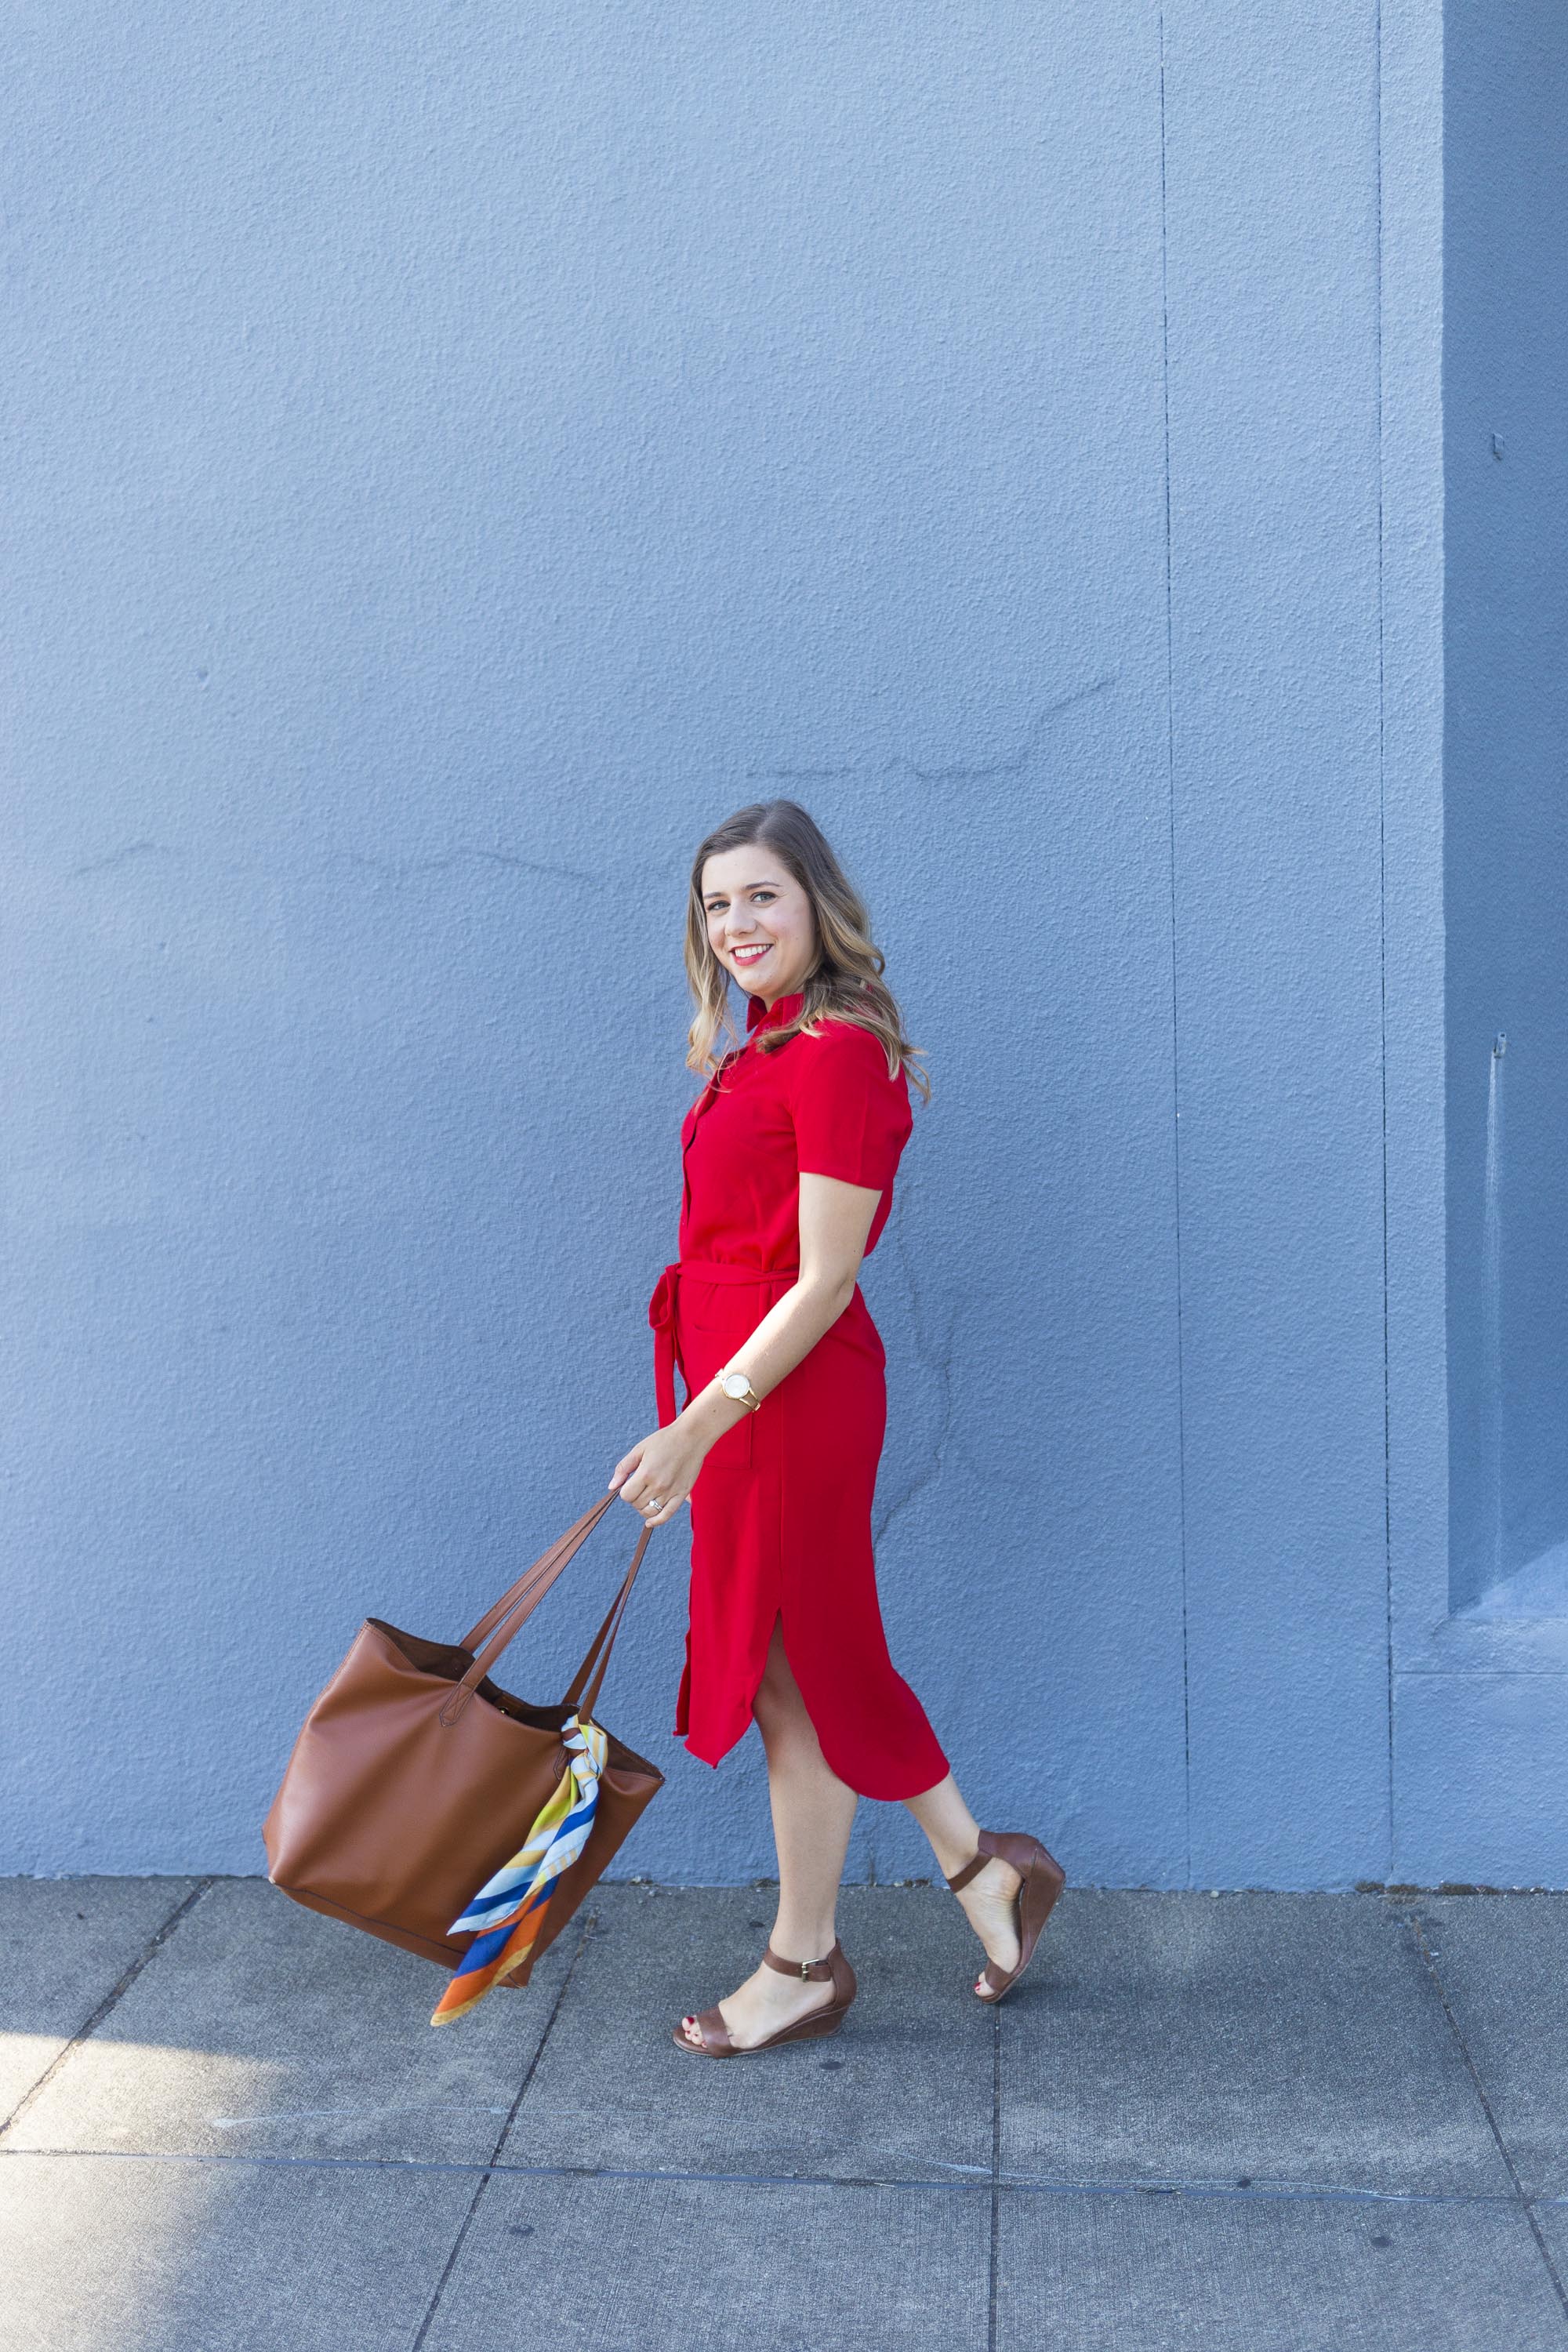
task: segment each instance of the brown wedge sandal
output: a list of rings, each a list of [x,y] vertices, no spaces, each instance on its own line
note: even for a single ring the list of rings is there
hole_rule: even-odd
[[[763,1963],[781,1974],[808,1981],[833,1981],[835,1998],[828,2003],[773,2032],[757,2043],[739,2046],[732,2043],[718,2006],[694,2016],[701,2039],[700,2049],[685,2036],[679,2025],[671,2030],[675,2046],[691,2054],[705,2054],[718,2058],[758,2053],[788,2042],[825,2037],[837,2031],[857,1993],[857,1979],[837,1941],[825,1958],[812,1963],[783,1960],[768,1947],[763,1955]]]
[[[945,1883],[957,1894],[977,1875],[989,1858],[1000,1858],[1021,1875],[1016,1903],[1019,1958],[1010,1972],[988,1959],[982,1974],[990,1990],[974,1995],[987,2003],[1001,2000],[1017,1980],[1031,1959],[1040,1934],[1065,1884],[1065,1872],[1039,1841],[1026,1833],[982,1832],[978,1832],[978,1851],[973,1859]]]

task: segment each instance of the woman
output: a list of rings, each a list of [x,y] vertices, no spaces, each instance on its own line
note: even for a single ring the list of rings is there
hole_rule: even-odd
[[[684,1191],[677,1263],[666,1268],[652,1298],[660,1425],[620,1459],[610,1483],[652,1528],[691,1499],[692,1545],[688,1648],[675,1724],[691,1751],[715,1766],[755,1717],[764,1740],[780,1878],[776,1918],[760,1968],[714,2009],[684,2018],[673,2037],[682,2050],[724,2057],[836,2031],[855,1994],[855,1979],[836,1940],[836,1903],[858,1795],[907,1803],[988,1956],[973,1991],[994,2001],[1018,1979],[1064,1880],[1059,1866],[1032,1836],[979,1831],[916,1696],[890,1664],[877,1598],[869,1516],[885,1420],[884,1350],[856,1277],[888,1219],[896,1165],[912,1126],[907,1072],[914,1065],[863,906],[814,820],[795,802],[774,801],[743,809],[702,842],[692,866],[685,960],[697,1006],[688,1062],[709,1080],[683,1123]],[[731,978],[749,997],[746,1042],[717,1058]],[[673,1373],[679,1363],[689,1394],[677,1413]]]

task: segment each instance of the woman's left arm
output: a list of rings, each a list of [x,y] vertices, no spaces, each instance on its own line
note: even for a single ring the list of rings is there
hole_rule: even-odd
[[[757,1396],[764,1397],[792,1371],[850,1304],[881,1190],[806,1171],[799,1177],[798,1221],[800,1264],[799,1278],[776,1300],[729,1362],[747,1374]],[[689,1399],[674,1422],[652,1432],[620,1459],[609,1481],[651,1528],[670,1519],[689,1496],[711,1444],[753,1409],[728,1398],[713,1381]],[[644,1508],[650,1496],[660,1498],[657,1511]]]

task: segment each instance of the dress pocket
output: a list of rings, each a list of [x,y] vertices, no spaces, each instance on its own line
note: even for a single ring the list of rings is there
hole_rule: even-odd
[[[681,1281],[679,1313],[680,1358],[693,1392],[706,1386],[743,1347],[765,1312],[770,1300],[765,1288],[748,1284],[717,1284],[689,1276]],[[750,1471],[757,1459],[752,1425],[758,1412],[750,1409],[715,1441],[705,1457],[704,1467]]]

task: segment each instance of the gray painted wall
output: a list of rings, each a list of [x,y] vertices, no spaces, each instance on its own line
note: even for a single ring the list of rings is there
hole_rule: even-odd
[[[890,1356],[879,1553],[890,1633],[983,1818],[1036,1824],[1079,1879],[1323,1886],[1557,1851],[1512,1796],[1449,1801],[1476,1664],[1432,1666],[1448,1630],[1443,1087],[1440,24],[1429,0],[1338,0],[1315,11],[1077,0],[1047,16],[996,0],[910,21],[828,0],[790,11],[367,6],[341,25],[295,5],[187,16],[69,0],[14,37],[11,219],[26,473],[14,513],[15,771],[6,824],[14,1070],[4,1175],[13,1344],[7,1491],[17,1654],[40,1662],[6,1727],[5,1868],[257,1869],[259,1822],[302,1711],[366,1611],[452,1635],[589,1499],[654,1413],[646,1297],[674,1244],[685,1011],[678,935],[690,845],[735,804],[779,790],[807,802],[862,880],[933,1086],[867,1287]],[[605,1712],[671,1775],[625,1867],[679,1878],[745,1876],[769,1866],[756,1742],[712,1776],[668,1739],[683,1614],[683,1531],[657,1538]],[[515,1685],[552,1693],[631,1544],[626,1511],[521,1649]],[[889,1877],[931,1867],[901,1811],[865,1807],[853,1867]]]
[[[1447,916],[1448,941],[1449,1372],[1454,1447],[1452,1564],[1455,1603],[1568,1608],[1568,802],[1563,787],[1568,714],[1568,191],[1563,130],[1568,115],[1568,16],[1549,0],[1500,13],[1468,0],[1450,7],[1447,86],[1449,123],[1446,254],[1447,494]]]
[[[1531,5],[1493,18],[1457,0],[1448,9],[1445,91],[1446,248],[1442,284],[1429,268],[1426,302],[1445,306],[1446,492],[1422,530],[1385,537],[1391,1638],[1394,1875],[1422,1881],[1568,1884],[1568,1591],[1549,1550],[1562,1527],[1563,1388],[1560,1208],[1564,1193],[1561,940],[1563,618],[1562,285],[1563,26],[1560,12]],[[1402,776],[1422,753],[1419,709],[1432,731],[1446,716],[1446,936],[1426,900],[1437,845]],[[1385,226],[1403,235],[1398,192],[1419,182],[1392,169],[1391,125],[1415,156],[1437,119],[1406,110],[1405,80],[1384,74]],[[1447,611],[1447,692],[1410,690],[1436,656],[1418,584],[1434,568],[1441,527]],[[1508,1035],[1498,1080],[1494,1315],[1489,1318],[1486,1152],[1493,1039]],[[1405,383],[1419,323],[1391,301],[1384,309],[1384,382],[1392,392]],[[1446,974],[1446,1054],[1410,1014],[1440,967]],[[1443,1258],[1428,1250],[1425,1209],[1440,1189],[1447,1201]],[[1417,1105],[1447,1092],[1441,1167]],[[1419,467],[1385,468],[1396,515]]]

